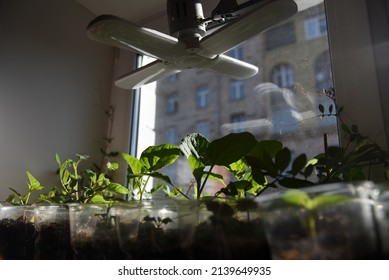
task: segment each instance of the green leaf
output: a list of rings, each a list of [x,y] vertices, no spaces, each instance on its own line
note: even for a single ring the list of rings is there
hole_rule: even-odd
[[[117,170],[119,168],[119,164],[115,162],[108,162],[107,165],[107,169],[111,171]]]
[[[346,196],[337,194],[322,194],[317,196],[311,199],[308,194],[302,191],[294,190],[290,190],[285,193],[282,198],[282,201],[288,204],[293,206],[302,207],[310,211],[314,210],[320,207],[329,206],[337,204],[344,203],[350,200],[350,198]]]
[[[198,133],[192,133],[183,138],[179,147],[181,152],[183,153],[186,158],[188,158],[192,157],[203,164],[204,165],[210,165],[209,161],[206,156],[206,151],[209,144],[209,141],[202,135]]]
[[[291,159],[291,153],[289,149],[285,147],[276,154],[275,161],[275,165],[276,165],[280,172],[282,172],[289,166]]]
[[[267,184],[267,179],[265,175],[263,173],[259,168],[253,168],[251,174],[253,178],[254,181],[258,184],[264,186]]]
[[[248,156],[262,158],[263,154],[267,154],[271,157],[275,157],[278,152],[282,149],[283,145],[280,141],[274,140],[264,140],[257,142],[257,143],[253,149],[248,153]]]
[[[178,146],[170,144],[163,144],[156,146],[151,146],[145,149],[142,153],[140,157],[140,161],[145,168],[149,171],[155,171],[170,165],[176,161],[180,155],[180,150]]]
[[[243,177],[249,168],[249,167],[245,161],[241,159],[237,161],[229,165],[229,166],[228,170],[239,180]]]
[[[293,161],[292,168],[290,172],[293,176],[295,176],[302,171],[305,166],[306,166],[307,162],[307,158],[305,154],[300,154],[302,155],[297,156],[295,160]]]
[[[333,106],[332,103],[329,107],[329,113],[331,114],[333,110]]]
[[[28,187],[30,191],[39,190],[45,189],[44,188],[40,183],[31,173],[27,171],[27,176],[29,180]]]
[[[211,162],[212,165],[216,165],[227,166],[239,160],[247,154],[256,145],[257,141],[251,133],[247,132],[243,132],[241,133],[232,133],[225,136],[221,138],[215,140],[209,143],[206,153]]]
[[[303,173],[304,177],[307,178],[312,175],[312,174],[314,170],[314,165],[310,164],[307,164]]]
[[[120,184],[116,183],[112,183],[108,185],[107,188],[108,191],[119,194],[127,194],[129,193],[128,189],[124,186]]]
[[[93,196],[90,200],[91,203],[99,204],[100,203],[107,203],[107,201],[104,197],[104,196],[100,194],[97,194]]]
[[[162,173],[158,172],[152,172],[150,173],[144,174],[144,175],[150,176],[157,179],[161,180],[171,185],[173,185],[169,177],[166,175]]]
[[[323,115],[325,110],[323,105],[321,104],[319,104],[318,107],[319,110]]]
[[[142,168],[143,166],[141,162],[136,158],[126,153],[122,153],[122,156],[125,161],[126,161],[129,166],[129,169],[130,173],[134,174],[138,174],[142,172]]]
[[[61,167],[61,163],[60,158],[58,153],[55,153],[55,161],[59,169]]]
[[[192,172],[197,169],[203,169],[205,166],[201,160],[197,158],[193,155],[192,154],[188,156],[187,160],[191,168]]]
[[[301,207],[309,209],[310,207],[311,199],[308,194],[302,191],[294,190],[288,190],[282,197],[282,201],[292,206]]]
[[[348,197],[343,195],[335,194],[321,194],[314,198],[313,198],[312,202],[311,209],[316,209],[320,207],[329,206],[343,203],[347,202],[351,200],[352,199]]]

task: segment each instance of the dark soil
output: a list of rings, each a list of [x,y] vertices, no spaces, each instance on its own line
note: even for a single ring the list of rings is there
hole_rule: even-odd
[[[4,219],[0,220],[0,259],[13,260],[29,260],[34,259],[35,237],[35,231],[34,224],[29,222],[25,220],[22,217],[16,220],[12,219]]]
[[[77,240],[73,242],[72,246],[74,251],[74,258],[78,260],[117,260],[126,259],[125,255],[120,248],[118,239],[117,234],[116,228],[106,224],[103,222],[96,225],[96,229],[93,238],[90,238],[87,233],[84,237],[81,233]]]
[[[255,259],[270,259],[270,252],[263,232],[258,230],[258,224],[230,219],[227,224],[217,223],[204,223],[197,226],[192,240],[185,240],[189,246],[181,246],[182,237],[187,234],[178,229],[162,230],[146,223],[140,225],[137,239],[123,244],[123,248],[127,253],[129,259],[139,259],[143,260],[150,259],[170,260],[179,259],[214,259],[231,259],[242,260]]]
[[[37,232],[36,237],[35,259],[48,260],[66,260],[73,259],[73,251],[71,246],[70,237],[70,227],[68,221],[64,221],[63,223],[58,223],[42,224]]]

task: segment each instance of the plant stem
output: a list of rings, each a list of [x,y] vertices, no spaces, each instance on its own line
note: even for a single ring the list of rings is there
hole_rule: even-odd
[[[215,165],[212,165],[206,175],[205,179],[204,179],[202,184],[198,191],[197,195],[197,199],[200,199],[201,195],[201,192],[202,194],[204,187],[205,189],[205,185],[209,177],[212,170]]]

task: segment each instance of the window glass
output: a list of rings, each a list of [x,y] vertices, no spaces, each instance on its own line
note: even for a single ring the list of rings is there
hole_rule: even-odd
[[[319,14],[321,15],[315,16],[316,17],[306,19],[304,23],[305,31],[305,36],[307,40],[313,39],[327,34],[327,28],[326,19],[324,14]]]
[[[230,90],[230,96],[232,100],[238,100],[243,98],[244,96],[244,81],[240,80],[233,80],[231,81]]]
[[[304,153],[310,158],[324,151],[324,137],[326,137],[328,145],[338,145],[338,139],[336,117],[320,118],[319,103],[327,107],[335,101],[325,94],[332,86],[331,62],[327,34],[325,8],[322,0],[295,0],[300,10],[295,15],[227,52],[226,55],[237,57],[258,67],[260,72],[249,80],[233,81],[228,77],[202,69],[183,70],[173,84],[170,77],[155,82],[153,98],[150,92],[144,93],[142,89],[142,101],[154,110],[155,117],[153,125],[142,125],[155,130],[154,143],[158,145],[167,142],[176,144],[188,134],[195,132],[205,135],[210,141],[232,132],[248,131],[254,134],[258,140],[269,139],[279,140],[292,151],[293,155]],[[179,163],[174,168],[183,170],[176,170],[176,184],[187,185],[191,178],[190,169]],[[166,100],[172,97],[172,91],[176,94],[175,114],[171,114],[166,108]],[[154,98],[156,103],[150,102]],[[146,147],[139,147],[140,151]]]
[[[209,93],[208,88],[207,86],[201,86],[197,88],[196,95],[196,102],[197,108],[204,108],[208,106],[208,97]]]
[[[167,96],[167,112],[172,114],[177,112],[178,108],[178,102],[177,98],[178,98],[176,93],[172,93]]]
[[[274,67],[272,71],[271,78],[272,82],[281,88],[287,88],[291,90],[294,90],[295,82],[294,75],[294,71],[292,66],[288,64],[284,63],[283,64],[279,64]]]

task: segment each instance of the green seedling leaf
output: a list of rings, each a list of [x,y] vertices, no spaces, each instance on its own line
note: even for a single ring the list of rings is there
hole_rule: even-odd
[[[288,148],[284,148],[278,152],[275,157],[275,164],[280,172],[282,172],[289,166],[291,159],[291,152]]]
[[[283,195],[282,200],[286,203],[290,205],[304,208],[310,211],[312,211],[321,207],[329,206],[337,204],[346,203],[344,202],[350,201],[350,198],[346,196],[338,194],[329,194],[325,193],[314,197],[315,198],[310,198],[308,194],[303,191],[294,190],[290,190]]]
[[[180,150],[178,146],[170,144],[163,144],[156,146],[151,146],[143,151],[140,157],[140,161],[145,168],[150,172],[158,170],[162,168],[170,165],[176,161],[180,155]]]
[[[204,169],[205,166],[201,160],[197,158],[193,155],[192,154],[188,156],[187,160],[191,168],[192,172],[197,169]]]
[[[161,223],[166,225],[166,224],[174,222],[173,221],[171,218],[167,217],[160,220]]]
[[[322,207],[340,204],[347,202],[351,200],[352,199],[348,197],[343,195],[337,194],[322,194],[312,199],[311,209],[316,209]]]
[[[194,133],[187,135],[184,139],[183,138],[179,147],[181,152],[183,153],[185,157],[189,159],[191,157],[192,157],[192,161],[198,161],[201,162],[195,165],[200,165],[200,163],[205,166],[206,165],[210,165],[209,161],[206,156],[206,151],[209,144],[209,141],[202,135],[198,133]],[[193,167],[192,170],[194,169]]]
[[[143,220],[145,222],[152,222],[156,223],[157,221],[155,217],[152,217],[148,215],[144,217]]]
[[[141,162],[136,158],[126,153],[122,153],[122,156],[123,158],[127,163],[129,167],[129,172],[133,174],[138,174],[142,173],[143,170],[142,169],[143,166]]]
[[[124,186],[120,184],[116,183],[111,183],[107,186],[107,190],[111,192],[119,194],[123,194],[124,195],[129,193],[128,189]]]
[[[90,200],[91,203],[98,204],[103,203],[107,203],[107,201],[104,197],[104,196],[100,194],[97,194],[93,196]]]
[[[107,169],[111,171],[117,170],[119,168],[119,164],[115,162],[108,162],[107,165]]]
[[[40,183],[31,173],[27,171],[27,176],[29,180],[29,182],[27,184],[30,191],[34,191],[39,190],[45,189],[44,188]]]
[[[292,206],[301,207],[308,209],[310,209],[312,204],[311,199],[308,194],[302,191],[292,190],[288,191],[282,196],[282,201],[287,204]]]
[[[260,168],[253,168],[251,174],[254,181],[259,185],[263,186],[267,185],[268,180],[267,179],[263,172],[262,172]]]
[[[221,138],[215,140],[210,143],[206,151],[207,156],[210,160],[212,165],[228,166],[233,163],[239,160],[243,157],[249,152],[253,149],[257,142],[255,138],[251,133],[247,132],[240,133],[232,133],[225,136]]]
[[[274,140],[263,140],[258,142],[254,148],[249,154],[251,156],[260,157],[261,159],[261,155],[264,153],[268,154],[271,157],[275,157],[278,152],[282,149],[283,145],[280,141]]]
[[[249,168],[249,167],[245,161],[241,159],[237,161],[230,164],[228,170],[233,173],[234,176],[239,180],[243,178]]]
[[[307,162],[307,158],[305,154],[300,154],[302,155],[297,156],[295,160],[293,161],[292,168],[290,171],[290,173],[294,176],[295,176],[301,172],[302,172],[303,168],[306,166]]]

